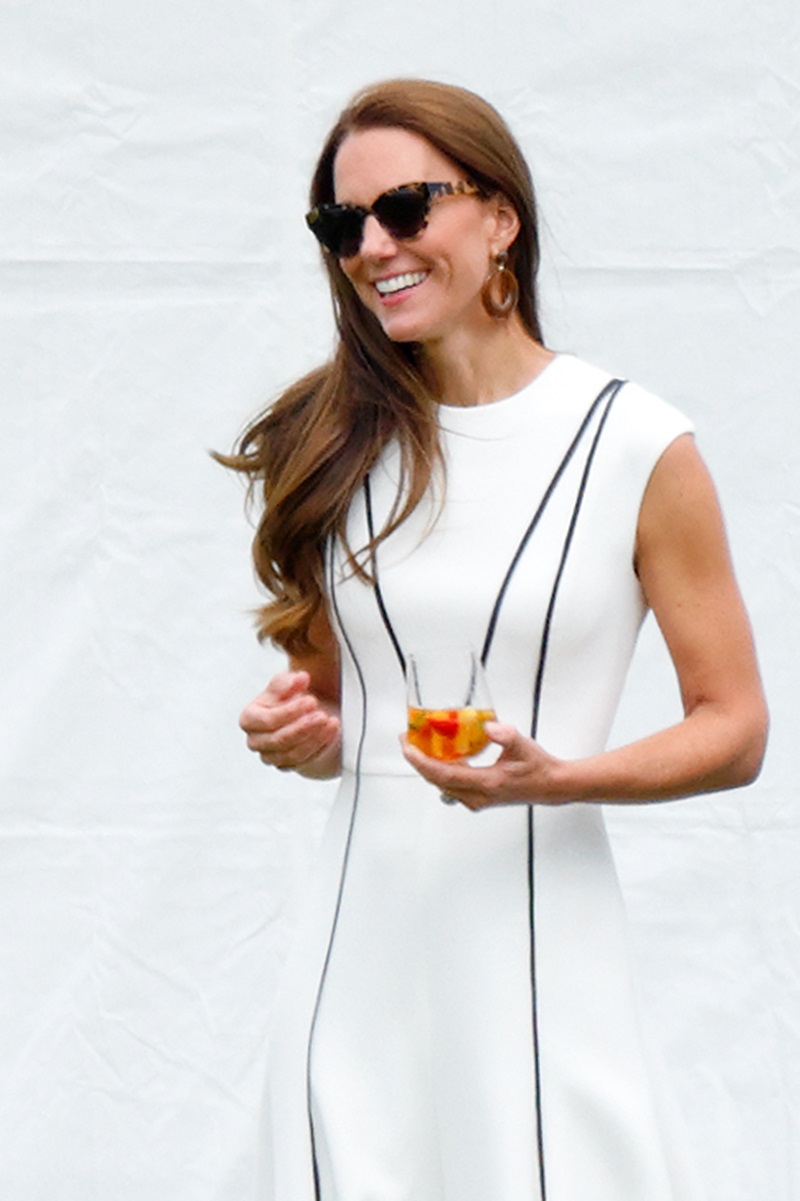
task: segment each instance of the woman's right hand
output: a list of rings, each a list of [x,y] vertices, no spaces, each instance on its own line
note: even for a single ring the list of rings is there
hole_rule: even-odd
[[[310,778],[326,778],[338,774],[340,767],[341,726],[338,706],[322,699],[310,690],[311,676],[307,670],[282,672],[274,677],[263,691],[242,711],[239,724],[247,736],[247,747],[259,755],[263,762],[282,770],[293,770]]]

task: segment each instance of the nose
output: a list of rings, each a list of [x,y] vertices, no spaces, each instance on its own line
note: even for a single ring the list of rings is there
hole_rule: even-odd
[[[374,215],[369,214],[365,220],[361,245],[359,253],[362,257],[375,258],[388,258],[395,254],[397,249],[396,242],[389,233],[380,223]]]

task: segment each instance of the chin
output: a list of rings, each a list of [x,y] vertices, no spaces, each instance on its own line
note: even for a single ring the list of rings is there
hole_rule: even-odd
[[[383,330],[390,341],[399,344],[415,344],[419,345],[424,343],[426,339],[417,333],[393,332]]]
[[[419,342],[426,340],[426,336],[417,323],[398,321],[380,321],[384,333],[389,340],[398,343]]]
[[[389,340],[398,343],[425,343],[433,341],[440,337],[442,332],[442,327],[422,318],[421,314],[403,313],[379,313],[377,316],[384,333]]]

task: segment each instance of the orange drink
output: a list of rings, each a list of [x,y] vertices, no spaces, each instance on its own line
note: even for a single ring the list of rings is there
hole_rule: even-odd
[[[487,708],[462,707],[455,709],[432,709],[410,706],[408,710],[408,736],[410,743],[426,754],[439,760],[450,761],[474,755],[483,750],[489,741],[484,729],[484,722],[495,720],[494,710]]]

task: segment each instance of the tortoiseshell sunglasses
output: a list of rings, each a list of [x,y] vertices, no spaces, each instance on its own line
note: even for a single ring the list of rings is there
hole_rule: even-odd
[[[337,258],[348,258],[357,254],[361,246],[366,218],[372,214],[387,232],[397,240],[408,240],[420,233],[426,227],[432,202],[439,197],[472,195],[479,194],[479,188],[471,182],[418,182],[403,184],[380,194],[370,207],[348,204],[327,203],[319,205],[306,214],[306,223],[323,247]]]

